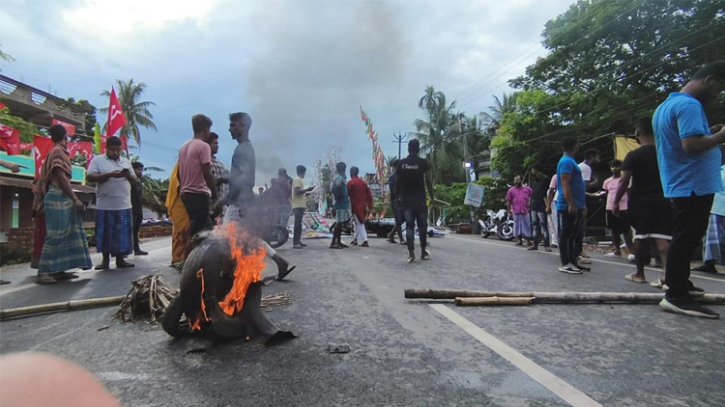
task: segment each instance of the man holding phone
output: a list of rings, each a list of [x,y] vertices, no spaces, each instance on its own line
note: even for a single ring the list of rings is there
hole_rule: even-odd
[[[94,268],[98,270],[108,269],[110,256],[116,257],[116,267],[120,269],[135,266],[124,260],[124,256],[133,253],[133,220],[131,194],[131,184],[138,182],[129,160],[121,156],[121,140],[116,137],[109,137],[106,142],[106,154],[95,156],[92,160],[87,172],[87,181],[96,183],[96,232],[97,252],[103,253],[103,261]]]
[[[307,246],[301,242],[302,221],[307,205],[307,194],[315,189],[313,186],[305,188],[303,180],[306,174],[306,168],[302,165],[298,165],[296,169],[297,176],[294,180],[292,186],[292,198],[291,203],[294,216],[294,223],[293,246],[294,249],[301,249]]]

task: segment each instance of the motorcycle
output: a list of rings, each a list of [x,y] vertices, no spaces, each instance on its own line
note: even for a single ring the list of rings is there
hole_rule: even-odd
[[[486,215],[478,221],[481,226],[481,234],[483,238],[488,238],[491,234],[496,234],[500,240],[506,241],[510,241],[514,239],[514,221],[510,219],[506,210],[502,209],[497,212],[489,209]]]
[[[285,244],[289,238],[289,230],[285,227],[281,225],[275,224],[271,224],[273,225],[268,225],[262,237],[264,241],[270,245],[274,249],[278,248]]]

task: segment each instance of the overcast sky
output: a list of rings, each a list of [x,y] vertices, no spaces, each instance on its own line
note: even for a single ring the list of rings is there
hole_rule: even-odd
[[[413,120],[426,117],[416,104],[429,84],[442,91],[470,115],[491,106],[493,96],[510,90],[505,80],[518,76],[545,51],[539,48],[544,23],[567,10],[574,0],[382,1],[341,0],[337,1],[134,0],[114,1],[69,0],[0,0],[0,41],[3,51],[17,59],[12,63],[1,62],[3,74],[64,98],[87,99],[97,107],[107,106],[108,100],[98,95],[116,80],[132,78],[149,85],[142,98],[157,103],[151,110],[159,132],[142,129],[141,162],[170,170],[176,160],[177,150],[192,135],[190,117],[203,112],[215,122],[212,128],[221,138],[220,158],[228,167],[235,143],[228,135],[228,112],[246,111],[254,118],[250,136],[257,154],[257,185],[266,183],[281,165],[293,173],[296,165],[303,164],[311,170],[317,157],[325,157],[334,145],[350,166],[373,173],[371,147],[358,111],[361,104],[375,124],[386,156],[397,155],[392,133],[414,131]]]

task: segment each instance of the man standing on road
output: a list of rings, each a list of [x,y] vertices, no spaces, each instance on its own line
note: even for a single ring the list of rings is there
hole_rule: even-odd
[[[515,244],[522,247],[523,241],[526,238],[531,244],[531,225],[529,217],[529,210],[530,200],[533,190],[527,186],[523,186],[521,176],[517,175],[514,179],[514,186],[509,189],[506,196],[507,206],[509,216],[512,216],[514,221],[514,236],[520,240]]]
[[[181,198],[188,215],[190,223],[189,236],[192,238],[198,233],[211,228],[210,214],[211,202],[217,199],[217,191],[211,169],[211,148],[207,141],[209,137],[212,121],[201,113],[192,117],[193,138],[185,143],[179,151],[179,174]],[[193,247],[191,238],[187,244],[186,257],[190,253]]]
[[[673,234],[666,265],[666,283],[668,290],[660,305],[665,311],[706,318],[719,318],[719,314],[696,303],[692,297],[703,295],[704,291],[695,287],[690,280],[690,264],[694,251],[706,231],[714,194],[722,191],[723,187],[720,170],[722,156],[719,145],[725,142],[725,126],[721,124],[709,127],[703,107],[707,102],[717,99],[725,88],[725,61],[709,63],[698,71],[679,93],[672,93],[657,109],[653,118],[653,124],[659,168],[665,196],[672,200],[674,221]]]
[[[277,209],[275,223],[282,226],[287,227],[289,222],[289,218],[292,211],[291,199],[292,197],[292,187],[293,179],[288,174],[286,168],[280,168],[278,171],[278,177],[272,180],[272,188],[275,192],[278,203],[278,207]]]
[[[357,246],[359,237],[361,247],[369,247],[365,225],[365,221],[373,209],[373,198],[372,193],[366,182],[362,179],[358,177],[359,173],[359,169],[353,165],[350,170],[351,180],[346,184],[351,205],[351,210],[355,226],[355,235],[351,244]]]
[[[43,213],[47,231],[38,266],[38,275],[34,281],[39,284],[51,284],[61,280],[75,279],[77,275],[65,271],[77,268],[87,269],[92,267],[88,244],[79,212],[84,209],[84,205],[76,196],[71,187],[72,166],[66,146],[67,140],[65,127],[55,124],[49,131],[54,145],[44,161],[39,179],[34,188],[35,199],[33,205],[33,213]]]
[[[131,185],[137,182],[136,177],[129,160],[121,156],[122,143],[118,137],[109,137],[106,142],[106,154],[95,156],[90,163],[86,177],[88,181],[96,183],[96,219],[95,230],[97,251],[103,254],[102,262],[95,266],[95,270],[104,270],[109,268],[110,256],[114,256],[116,260],[116,269],[127,268],[135,266],[124,260],[124,256],[133,253],[133,215],[131,197]]]
[[[692,270],[717,274],[716,264],[725,265],[725,190],[715,194],[712,208],[710,212],[709,222],[707,232],[703,246],[703,256],[704,264]],[[721,168],[721,177],[725,185],[725,164]],[[725,153],[723,156],[725,160]]]
[[[551,179],[547,196],[546,211],[549,216],[549,226],[550,243],[552,247],[559,247],[559,242],[558,238],[559,230],[559,226],[558,213],[556,208],[556,204],[558,200],[558,185],[556,173]]]
[[[542,234],[544,247],[546,252],[551,252],[550,245],[550,235],[548,226],[547,211],[547,196],[551,178],[543,173],[543,169],[540,164],[536,164],[532,167],[531,174],[536,179],[532,189],[532,196],[531,209],[533,222],[534,244],[529,250],[538,250],[538,246],[542,239]]]
[[[664,196],[660,179],[655,142],[651,117],[639,119],[636,126],[635,135],[639,140],[641,146],[627,154],[621,168],[622,174],[613,204],[613,214],[620,212],[620,201],[628,192],[628,211],[632,226],[635,230],[635,243],[633,248],[637,270],[636,273],[628,274],[624,279],[638,283],[646,283],[645,266],[649,259],[650,248],[649,239],[654,240],[660,254],[662,261],[666,263],[667,253],[672,235],[672,216],[671,205]],[[663,283],[659,277],[657,282],[651,284],[656,287],[662,287]]]
[[[350,220],[350,202],[347,189],[345,176],[346,172],[346,165],[343,161],[336,164],[337,174],[332,183],[332,194],[334,198],[334,205],[336,220],[330,249],[338,249],[347,248],[348,246],[342,243],[341,239],[342,229],[342,224]]]
[[[408,157],[399,161],[396,168],[396,178],[395,182],[396,196],[404,211],[406,223],[406,239],[409,253],[408,262],[411,263],[415,261],[415,227],[418,226],[421,249],[421,260],[427,260],[431,257],[427,247],[427,219],[428,213],[426,203],[426,194],[425,190],[427,185],[430,196],[430,200],[434,202],[434,193],[432,179],[430,172],[430,166],[427,160],[419,157],[420,143],[416,138],[408,142]]]
[[[297,177],[293,180],[292,189],[292,197],[291,201],[294,218],[293,247],[295,249],[301,249],[307,246],[301,242],[302,221],[307,205],[307,201],[306,194],[312,191],[315,187],[304,188],[304,178],[306,174],[306,168],[302,165],[298,165],[296,169]]]
[[[238,112],[229,114],[230,125],[229,130],[232,138],[238,142],[233,155],[230,173],[230,185],[229,192],[223,203],[226,204],[224,216],[224,223],[233,222],[240,222],[249,212],[255,200],[254,187],[256,175],[256,157],[254,149],[249,138],[249,133],[252,123],[252,118],[246,113]],[[260,238],[257,243],[266,250],[266,256],[274,261],[278,268],[277,280],[282,280],[295,269],[270,246]]]
[[[395,237],[396,232],[399,237],[401,246],[407,244],[404,239],[402,233],[402,226],[405,221],[404,214],[400,204],[397,199],[395,192],[396,167],[399,160],[395,159],[391,163],[392,172],[388,180],[390,204],[393,211],[395,224],[393,229],[388,235],[388,242],[396,244]]]
[[[210,132],[207,142],[210,147],[212,156],[211,161],[211,172],[214,179],[217,191],[218,201],[222,201],[228,192],[229,186],[229,172],[221,161],[215,157],[219,150],[219,137],[215,132]],[[216,220],[220,214],[220,208],[216,205],[211,211],[211,220],[212,224],[216,224]]]
[[[143,187],[141,178],[143,174],[144,167],[142,163],[138,162],[134,162],[132,165],[134,171],[136,182],[131,182],[131,197],[133,217],[133,229],[134,233],[133,237],[134,241],[134,255],[138,256],[147,255],[148,253],[140,249],[139,238],[139,233],[143,218]]]
[[[572,138],[566,138],[561,142],[564,153],[557,166],[557,181],[559,195],[557,203],[557,209],[560,226],[559,231],[559,245],[561,261],[559,271],[570,274],[581,274],[584,268],[578,265],[577,257],[579,244],[577,238],[581,243],[581,236],[583,217],[583,213],[585,206],[585,185],[580,167],[576,163],[574,158],[578,150],[578,145],[576,140]]]
[[[586,185],[587,190],[597,190],[599,181],[593,173],[592,167],[596,166],[600,161],[600,153],[595,149],[590,149],[585,152],[584,157],[584,161],[578,164],[582,174],[582,177]]]
[[[610,162],[610,169],[613,176],[606,179],[603,184],[603,190],[607,193],[606,210],[606,225],[611,230],[615,251],[606,255],[612,257],[621,257],[621,240],[620,236],[623,234],[626,246],[631,253],[633,253],[633,246],[630,228],[630,219],[628,211],[628,197],[626,193],[617,200],[617,192],[624,181],[625,181],[621,175],[621,170],[622,162],[615,159]],[[615,212],[615,208],[620,209]],[[627,185],[625,183],[625,191]]]

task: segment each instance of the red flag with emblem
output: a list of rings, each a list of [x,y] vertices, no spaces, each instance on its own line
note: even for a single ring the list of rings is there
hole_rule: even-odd
[[[75,126],[69,123],[68,123],[55,119],[52,120],[52,125],[60,125],[66,129],[66,132],[69,136],[73,137],[75,134]]]
[[[112,91],[110,96],[108,112],[107,128],[106,137],[112,137],[117,132],[125,126],[127,122],[120,104],[115,93],[115,90],[112,86]],[[123,144],[123,148],[128,156],[128,149],[125,136],[120,136]]]
[[[54,145],[53,141],[49,138],[36,135],[34,137],[34,149],[33,149],[35,161],[35,176],[37,180],[40,175],[41,169],[46,158],[48,154]]]
[[[0,124],[0,148],[2,148],[6,151],[8,155],[16,155],[20,154],[21,150],[20,140],[19,135],[19,131],[10,127]]]

